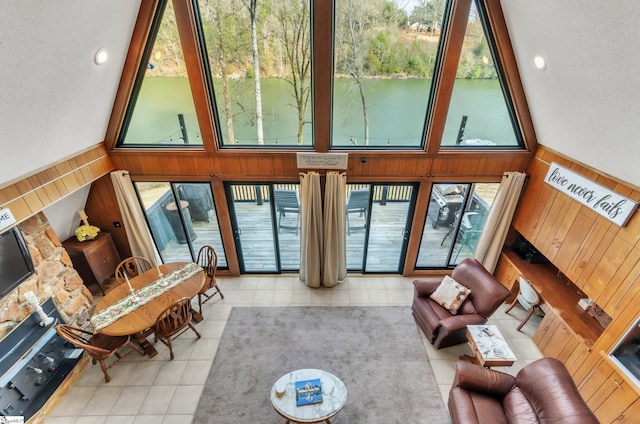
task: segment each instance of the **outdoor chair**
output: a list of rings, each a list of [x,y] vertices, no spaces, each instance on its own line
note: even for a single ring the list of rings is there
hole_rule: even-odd
[[[170,356],[170,360],[174,359],[172,340],[185,332],[189,329],[193,330],[199,340],[201,336],[191,322],[192,318],[191,305],[191,299],[184,297],[164,310],[157,318],[154,328],[155,339],[159,340],[169,348]]]
[[[347,199],[346,211],[347,233],[349,236],[352,230],[356,230],[365,229],[369,205],[369,189],[360,189],[356,190],[351,190]],[[363,218],[365,224],[352,226],[350,222],[350,214],[357,213]]]
[[[149,260],[143,257],[135,256],[125,259],[120,262],[116,268],[115,275],[116,281],[119,285],[126,281],[126,278],[131,279],[153,268],[153,266]]]
[[[110,382],[111,379],[108,373],[108,370],[123,360],[133,352],[138,352],[141,356],[145,354],[131,342],[129,336],[108,336],[100,333],[94,334],[90,332],[74,326],[65,324],[60,324],[56,326],[56,332],[61,338],[79,348],[83,349],[91,356],[93,364],[99,363],[103,373],[106,382]],[[116,360],[107,365],[105,360],[113,356],[117,357]],[[126,346],[131,349],[123,355],[120,350]]]
[[[300,223],[300,203],[297,191],[295,190],[279,189],[274,189],[274,195],[275,207],[278,214],[278,233],[282,227],[282,229],[286,229],[295,230],[296,234],[298,234],[298,230]],[[286,216],[286,213],[296,214],[296,225],[283,224],[283,220]]]
[[[216,274],[218,258],[216,251],[212,246],[205,245],[200,248],[198,253],[196,262],[202,267],[205,273],[205,282],[202,288],[198,294],[199,315],[196,321],[201,320],[203,311],[202,306],[218,293],[223,300],[224,296],[217,284],[216,278],[215,274]],[[212,292],[208,293],[210,290],[214,290]]]

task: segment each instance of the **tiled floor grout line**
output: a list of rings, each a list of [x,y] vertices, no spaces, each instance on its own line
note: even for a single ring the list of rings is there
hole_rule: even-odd
[[[69,393],[46,420],[45,424],[136,424],[159,423],[168,424],[189,422],[192,418],[232,307],[237,306],[247,307],[266,306],[282,307],[291,306],[410,306],[413,296],[412,278],[388,276],[349,277],[345,283],[331,289],[310,289],[293,276],[260,276],[256,277],[220,278],[219,284],[225,296],[224,301],[217,298],[205,304],[204,319],[197,327],[204,337],[198,340],[186,333],[175,341],[174,348],[176,359],[169,362],[168,352],[161,343],[155,343],[159,355],[152,359],[131,356],[111,370],[112,382],[105,384],[99,366],[89,365]],[[514,330],[525,313],[517,307],[509,315],[504,313],[505,307],[501,307],[490,320],[490,324],[496,324],[508,339],[514,339],[519,361],[504,371],[514,374],[523,366],[541,356],[531,337],[539,320],[531,320],[520,333]],[[455,369],[455,362],[462,354],[473,354],[467,343],[436,351],[420,332],[425,351],[434,371],[445,405]]]

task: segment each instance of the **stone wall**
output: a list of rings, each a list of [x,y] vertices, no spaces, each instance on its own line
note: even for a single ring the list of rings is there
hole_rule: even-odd
[[[83,327],[88,325],[93,301],[93,297],[74,268],[70,258],[53,230],[44,214],[40,213],[19,224],[32,257],[35,273],[0,301],[0,340],[34,311],[23,296],[26,291],[33,291],[42,303],[51,297],[64,320],[68,323]]]

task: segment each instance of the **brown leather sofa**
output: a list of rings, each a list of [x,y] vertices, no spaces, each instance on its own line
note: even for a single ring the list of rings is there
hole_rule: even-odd
[[[443,278],[427,278],[414,280],[414,297],[412,305],[412,312],[416,321],[434,347],[438,349],[466,342],[466,325],[482,325],[510,295],[510,291],[491,275],[480,262],[472,258],[467,258],[460,262],[450,276],[460,284],[470,289],[471,293],[461,305],[456,316],[429,297],[437,289]]]
[[[462,361],[456,362],[456,374],[449,395],[448,405],[452,424],[516,424],[520,423],[561,424],[595,424],[599,422],[580,395],[571,376],[563,364],[555,358],[542,358],[526,366],[514,376]]]

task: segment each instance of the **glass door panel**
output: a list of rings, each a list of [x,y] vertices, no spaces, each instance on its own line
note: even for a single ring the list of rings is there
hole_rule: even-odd
[[[135,182],[135,186],[152,235],[163,262],[195,261],[200,247],[206,244],[213,246],[218,254],[218,268],[227,268],[227,263],[221,238],[217,216],[209,183]],[[179,200],[180,208],[177,207],[176,196]]]
[[[368,231],[367,250],[365,272],[389,272],[396,273],[400,272],[404,264],[404,260],[410,227],[410,219],[413,208],[413,199],[414,187],[410,185],[373,185],[373,201],[371,207],[370,221]]]
[[[473,256],[478,239],[482,231],[487,214],[500,184],[494,183],[462,184],[437,183],[432,185],[432,190],[415,269],[436,268],[452,268],[464,258]]]
[[[299,271],[300,265],[300,207],[299,184],[229,184],[227,188],[237,253],[242,273],[278,273],[282,271],[293,272]]]
[[[279,272],[276,244],[276,236],[274,221],[274,214],[270,205],[270,184],[229,184],[227,188],[227,196],[229,200],[229,208],[231,213],[234,235],[241,273],[258,273]]]
[[[414,190],[414,185],[353,184],[347,184],[347,267],[350,272],[382,272],[399,273],[403,266],[410,220],[413,202]]]
[[[370,204],[370,184],[347,184],[346,219],[346,225],[347,231],[346,242],[347,270],[354,271],[362,272],[364,265],[364,257],[366,241]]]
[[[299,189],[299,184],[273,184],[274,197],[273,205],[275,209],[277,229],[277,241],[281,270],[284,272],[298,272],[300,268],[300,229],[301,215]]]

